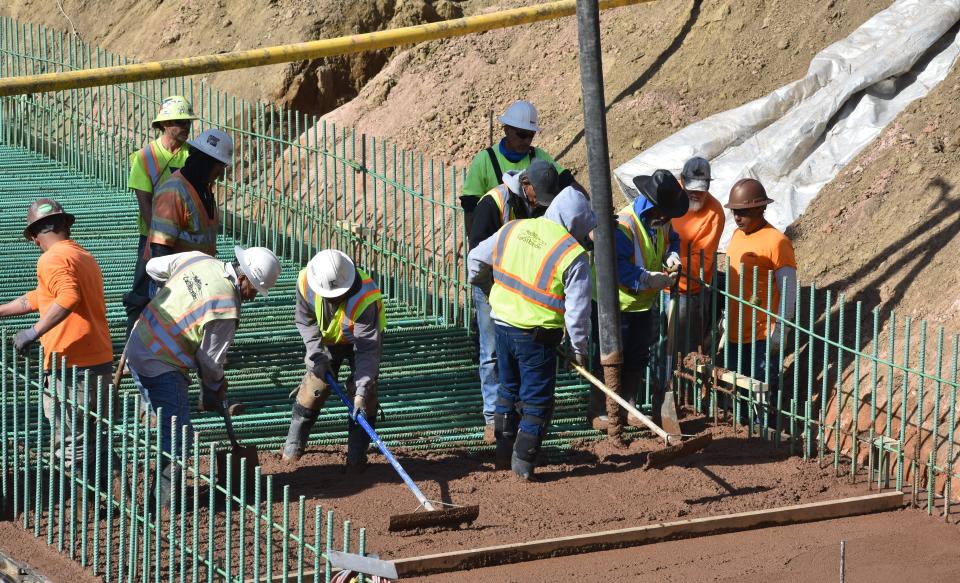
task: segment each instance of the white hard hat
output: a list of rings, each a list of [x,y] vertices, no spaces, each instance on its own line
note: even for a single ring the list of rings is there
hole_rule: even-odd
[[[307,283],[314,292],[323,298],[335,298],[344,294],[352,287],[356,274],[356,269],[352,260],[344,253],[338,250],[329,249],[318,252],[307,264]]]
[[[253,247],[246,249],[235,245],[234,250],[241,272],[264,297],[268,296],[268,291],[275,285],[280,275],[281,268],[278,258],[270,249],[263,247]]]
[[[519,100],[512,103],[498,119],[502,124],[523,130],[527,130],[536,132],[540,132],[541,128],[538,124],[538,112],[531,102],[523,100]]]
[[[233,140],[227,133],[219,129],[213,128],[204,131],[195,139],[187,140],[192,149],[202,152],[227,165],[232,164],[233,146]]]

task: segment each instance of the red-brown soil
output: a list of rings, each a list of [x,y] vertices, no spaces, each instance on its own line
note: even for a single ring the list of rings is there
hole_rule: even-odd
[[[847,582],[893,583],[907,580],[941,583],[955,582],[960,571],[960,555],[955,551],[960,543],[960,527],[946,524],[917,510],[904,510],[828,521],[667,542],[654,545],[431,576],[408,581],[526,583],[532,581],[677,582],[783,583],[839,581],[839,542],[845,540],[845,573]]]
[[[275,455],[261,454],[264,471],[273,475],[275,490],[289,484],[291,501],[306,495],[309,518],[316,504],[367,529],[367,549],[390,559],[555,536],[628,527],[652,522],[759,509],[863,494],[867,489],[863,481],[851,486],[846,478],[838,480],[832,465],[821,468],[816,461],[805,461],[758,439],[746,439],[727,429],[717,429],[715,442],[704,452],[681,460],[664,470],[643,471],[645,452],[657,446],[653,440],[636,440],[628,450],[616,450],[607,441],[585,445],[571,453],[567,460],[542,466],[537,483],[518,482],[511,472],[493,470],[492,454],[462,455],[400,455],[400,461],[429,498],[465,505],[480,504],[480,518],[469,528],[458,530],[434,530],[392,535],[386,531],[389,515],[412,512],[418,504],[381,456],[372,456],[370,468],[360,476],[341,475],[342,454],[336,450],[310,451],[294,469],[281,464]],[[276,504],[275,515],[282,511],[282,503]]]
[[[93,575],[90,569],[84,569],[76,562],[57,552],[55,548],[47,546],[44,540],[34,537],[32,532],[25,531],[22,526],[8,521],[0,521],[0,550],[6,555],[21,564],[29,567],[52,582],[91,583],[99,583],[103,579]],[[6,577],[0,579],[6,581]]]

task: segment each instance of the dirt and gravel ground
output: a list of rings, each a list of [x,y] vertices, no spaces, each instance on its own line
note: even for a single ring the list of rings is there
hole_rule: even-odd
[[[342,451],[312,450],[293,469],[280,463],[276,455],[260,454],[264,471],[273,475],[275,489],[290,485],[291,500],[306,495],[310,517],[316,504],[367,529],[367,548],[389,559],[632,526],[677,519],[751,510],[865,494],[866,485],[835,478],[834,468],[788,455],[787,450],[719,428],[708,451],[678,461],[676,465],[660,470],[644,471],[645,452],[657,446],[653,440],[635,440],[628,450],[617,450],[605,442],[586,444],[571,453],[567,460],[542,466],[537,483],[518,482],[510,471],[494,471],[491,452],[472,455],[401,454],[400,461],[429,498],[466,505],[480,504],[480,517],[469,529],[415,532],[390,536],[386,531],[389,515],[414,511],[418,503],[381,456],[371,456],[372,465],[360,476],[342,476]],[[275,512],[282,511],[282,503],[276,504]]]
[[[93,575],[91,570],[81,568],[79,564],[73,561],[66,556],[57,552],[55,548],[46,546],[45,541],[35,538],[32,532],[25,531],[20,525],[7,521],[0,521],[0,551],[20,563],[24,564],[49,580],[58,583],[64,582],[79,583],[98,583],[103,580],[99,577]],[[11,580],[0,575],[0,580],[5,581]]]
[[[847,582],[893,583],[908,580],[941,583],[954,583],[960,570],[960,559],[956,552],[960,539],[960,527],[943,523],[915,509],[661,543],[653,545],[446,574],[408,580],[444,583],[558,581],[657,582],[799,583],[839,581],[839,542],[845,540],[845,569]]]

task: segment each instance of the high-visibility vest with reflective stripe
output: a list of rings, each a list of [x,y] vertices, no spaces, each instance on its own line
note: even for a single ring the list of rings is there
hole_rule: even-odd
[[[193,252],[175,271],[142,313],[135,329],[143,345],[159,359],[173,366],[185,369],[197,369],[195,355],[203,339],[203,330],[206,323],[215,320],[240,319],[240,297],[238,288],[229,277],[224,263],[200,252]]]
[[[190,215],[189,224],[183,225],[179,224],[180,217],[175,218],[158,216],[155,211],[151,228],[175,238],[174,253],[200,251],[212,256],[216,256],[216,245],[218,225],[218,211],[215,204],[212,218],[208,215],[198,193],[185,177],[179,172],[175,172],[156,190],[154,197],[155,201],[161,192],[175,191]]]
[[[378,312],[378,326],[381,332],[385,330],[387,322],[382,300],[382,294],[372,277],[364,271],[357,267],[357,272],[361,279],[361,286],[358,291],[344,302],[340,303],[327,325],[323,328],[324,316],[324,298],[314,293],[307,284],[306,269],[300,271],[298,278],[298,289],[301,295],[306,301],[314,306],[318,327],[320,327],[323,344],[331,345],[336,344],[350,344],[355,341],[354,330],[356,319],[372,304],[376,303]]]
[[[515,212],[509,201],[511,194],[508,188],[504,183],[487,192],[480,198],[490,197],[494,200],[500,212],[501,220],[501,225],[505,224],[510,221],[516,219]]]
[[[669,223],[656,229],[655,239],[651,239],[649,232],[641,223],[632,206],[628,205],[617,216],[618,226],[628,237],[633,244],[633,251],[630,259],[633,264],[646,270],[655,272],[662,271],[667,242],[667,231]],[[655,305],[659,297],[660,290],[642,290],[634,293],[624,286],[619,284],[619,299],[622,312],[639,312],[648,310]]]
[[[492,259],[494,283],[489,298],[492,311],[499,320],[517,328],[529,329],[534,327],[553,328],[563,328],[564,302],[565,298],[563,276],[566,270],[585,250],[564,227],[546,218],[510,221],[498,231]]]

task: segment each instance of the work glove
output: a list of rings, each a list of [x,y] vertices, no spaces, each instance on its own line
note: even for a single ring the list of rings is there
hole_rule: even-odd
[[[682,267],[682,263],[679,254],[675,252],[671,252],[668,256],[665,262],[668,271],[679,271]]]
[[[330,372],[330,361],[326,358],[319,358],[314,360],[311,371],[314,376],[326,382],[325,378],[328,372]]]
[[[354,406],[352,415],[355,420],[362,411],[365,416],[366,405],[366,401],[365,396],[358,394],[354,398],[353,406]]]
[[[649,272],[648,276],[647,285],[648,289],[653,289],[658,290],[667,288],[673,285],[677,280],[679,273]]]
[[[222,413],[221,408],[221,403],[227,399],[228,383],[224,376],[221,383],[220,388],[215,390],[205,385],[201,386],[201,397],[199,406],[200,412],[209,412]]]
[[[27,352],[32,344],[38,340],[39,336],[35,328],[31,326],[30,328],[21,331],[16,334],[13,341],[15,349],[20,356],[26,356]]]

